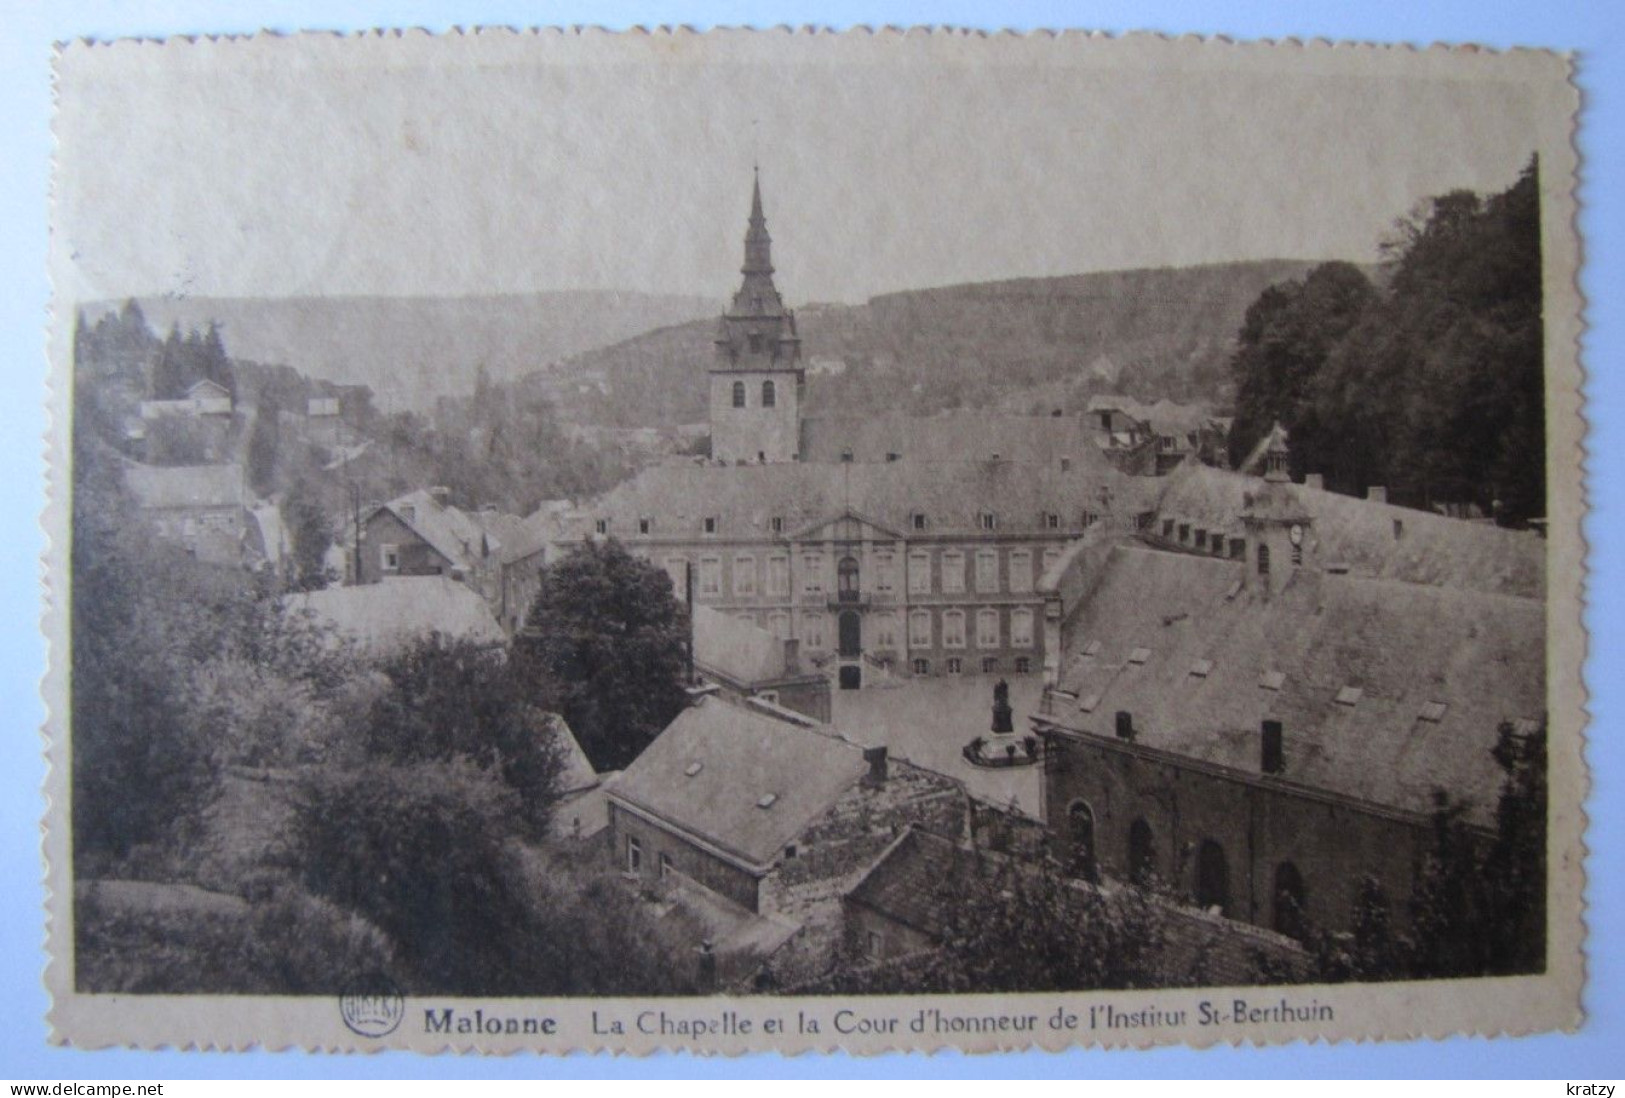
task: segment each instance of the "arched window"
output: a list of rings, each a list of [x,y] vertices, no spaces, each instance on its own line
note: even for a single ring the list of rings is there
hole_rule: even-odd
[[[772,407],[776,406],[776,391],[774,382],[771,380],[765,380],[762,384],[762,392],[761,403],[763,407]]]
[[[1143,818],[1136,818],[1130,826],[1129,837],[1128,865],[1131,879],[1137,883],[1143,883],[1151,879],[1155,874],[1155,855],[1152,829]]]
[[[743,382],[737,381],[733,384],[732,391],[732,405],[736,408],[742,408],[746,407],[746,387]]]
[[[1098,872],[1095,855],[1095,820],[1091,807],[1083,801],[1075,801],[1068,810],[1068,828],[1071,845],[1073,870],[1079,876],[1091,882],[1098,882]]]
[[[1276,866],[1273,899],[1273,921],[1275,930],[1288,937],[1302,939],[1307,934],[1306,901],[1305,886],[1300,872],[1292,862],[1284,862]]]
[[[1222,846],[1213,840],[1204,840],[1199,849],[1196,870],[1196,899],[1198,906],[1207,909],[1215,909],[1221,914],[1227,914],[1229,902],[1227,861]]]

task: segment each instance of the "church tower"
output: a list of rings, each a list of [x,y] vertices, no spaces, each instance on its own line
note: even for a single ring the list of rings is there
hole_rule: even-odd
[[[710,377],[710,417],[712,457],[729,463],[788,462],[799,457],[800,409],[805,383],[794,313],[786,309],[773,281],[770,238],[764,216],[758,175],[754,183],[751,210],[745,240],[742,284],[720,319]]]
[[[1247,589],[1266,599],[1281,592],[1305,565],[1307,557],[1314,552],[1314,542],[1310,535],[1313,519],[1299,498],[1288,471],[1289,452],[1287,432],[1276,422],[1266,442],[1264,483],[1259,489],[1245,493],[1241,517],[1247,536],[1247,566],[1244,582]]]

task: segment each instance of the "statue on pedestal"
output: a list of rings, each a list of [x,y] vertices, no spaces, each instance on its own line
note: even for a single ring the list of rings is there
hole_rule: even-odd
[[[1007,682],[1002,679],[994,686],[994,703],[992,709],[992,720],[991,731],[995,734],[1013,734],[1013,710],[1008,701],[1009,689]]]

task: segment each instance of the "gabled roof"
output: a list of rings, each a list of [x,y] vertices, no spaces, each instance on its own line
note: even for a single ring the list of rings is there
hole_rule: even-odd
[[[334,626],[339,634],[359,643],[363,649],[376,654],[402,648],[436,631],[449,637],[493,644],[503,643],[507,638],[484,600],[472,589],[445,576],[402,576],[385,578],[381,583],[328,588],[292,596],[288,601],[290,612],[309,614]]]
[[[692,622],[695,660],[701,669],[723,676],[738,683],[751,684],[774,681],[785,677],[784,642],[771,632],[698,603],[693,608]]]
[[[1041,531],[1046,511],[1062,515],[1062,530],[1079,529],[1084,510],[1103,512],[1101,488],[1108,490],[1111,511],[1126,517],[1150,508],[1160,487],[1150,478],[1131,477],[1109,468],[1095,473],[1007,461],[922,461],[905,459],[894,462],[817,464],[797,463],[729,466],[707,463],[676,462],[653,466],[582,509],[585,515],[609,519],[611,535],[632,536],[641,517],[654,518],[653,536],[699,535],[706,517],[719,518],[718,537],[772,537],[771,518],[782,518],[785,533],[852,512],[891,529],[909,531],[914,512],[925,514],[928,532],[976,531],[980,512],[994,512],[1000,531]]]
[[[559,779],[559,792],[561,796],[578,793],[595,788],[600,784],[600,777],[593,768],[575,736],[561,715],[550,713],[546,715],[548,734],[559,751],[562,764]]]
[[[1286,764],[1280,780],[1407,812],[1427,813],[1436,787],[1473,801],[1472,819],[1485,824],[1492,815],[1502,776],[1491,755],[1501,722],[1540,718],[1545,710],[1545,605],[1539,600],[1300,570],[1284,590],[1266,600],[1238,587],[1244,563],[1122,546],[1113,550],[1097,588],[1073,619],[1060,684],[1076,701],[1056,695],[1050,719],[1065,727],[1112,739],[1118,710],[1131,713],[1136,744],[1257,776],[1261,770],[1261,721],[1276,720],[1283,724]],[[1361,689],[1353,705],[1338,699],[1348,686]],[[1143,664],[1129,659],[1135,649],[1147,649]]]
[[[757,874],[765,872],[784,849],[868,772],[861,746],[709,696],[681,713],[607,791],[610,797],[718,850],[735,864]]]
[[[521,559],[544,547],[551,535],[552,521],[540,512],[528,519],[493,510],[470,512],[438,501],[430,490],[417,490],[381,505],[363,519],[364,523],[380,511],[387,511],[416,532],[437,552],[457,566],[470,567],[489,557],[506,564]]]
[[[977,857],[976,853],[945,837],[911,826],[876,861],[846,896],[849,901],[859,903],[934,939],[941,939],[947,930],[943,890],[951,882],[974,870]]]
[[[246,506],[249,499],[240,467],[234,464],[194,466],[159,466],[132,464],[125,469],[126,483],[140,506],[147,509],[192,508],[212,508],[232,506]]]
[[[208,399],[229,399],[231,395],[230,391],[212,379],[204,378],[191,385],[186,391],[187,398],[195,400]]]
[[[804,463],[838,463],[849,457],[855,463],[886,462],[891,454],[913,461],[944,462],[987,461],[997,454],[1001,460],[1056,465],[1064,458],[1070,459],[1071,468],[1080,475],[1105,473],[1110,467],[1095,445],[1091,423],[1082,416],[1019,415],[986,411],[959,411],[924,417],[894,414],[863,417],[807,417],[802,420],[801,452]]]
[[[1351,573],[1424,584],[1543,598],[1545,590],[1546,543],[1535,535],[1295,484],[1273,486],[1287,490],[1311,520],[1310,545],[1321,565],[1346,564]],[[1166,478],[1158,514],[1233,537],[1242,537],[1249,495],[1256,498],[1266,485],[1263,479],[1188,462]]]

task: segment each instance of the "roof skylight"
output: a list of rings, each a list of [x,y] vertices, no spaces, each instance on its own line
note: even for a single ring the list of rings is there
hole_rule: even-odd
[[[1363,694],[1363,688],[1352,686],[1344,686],[1338,693],[1335,700],[1338,704],[1349,707],[1356,706]]]
[[[756,806],[761,809],[766,809],[771,808],[778,798],[778,794],[772,792],[764,794],[756,803]]]
[[[1151,653],[1150,649],[1145,647],[1136,647],[1130,653],[1128,659],[1129,663],[1135,665],[1142,665],[1149,661]]]
[[[1273,691],[1278,691],[1282,689],[1286,677],[1284,672],[1272,670],[1263,673],[1260,678],[1259,683],[1260,688]]]

